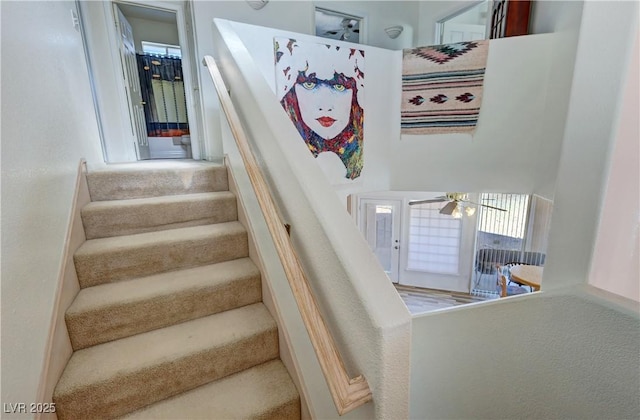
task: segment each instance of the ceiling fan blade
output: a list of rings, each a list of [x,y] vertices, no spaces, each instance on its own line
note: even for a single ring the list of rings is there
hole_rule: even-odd
[[[458,203],[454,201],[447,203],[439,212],[440,214],[451,215],[456,207],[457,207]]]
[[[437,197],[433,199],[419,200],[411,201],[410,200],[409,205],[423,204],[428,203],[435,203],[448,201],[449,200],[445,197]]]

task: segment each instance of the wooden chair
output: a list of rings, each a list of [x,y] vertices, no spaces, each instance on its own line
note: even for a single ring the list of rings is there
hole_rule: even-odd
[[[498,290],[500,294],[500,297],[504,297],[526,293],[530,292],[520,285],[510,285],[507,278],[503,273],[503,269],[500,265],[496,265],[497,285]]]

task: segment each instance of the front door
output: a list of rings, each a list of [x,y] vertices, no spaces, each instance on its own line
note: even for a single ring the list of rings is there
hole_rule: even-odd
[[[400,225],[401,201],[395,200],[362,199],[360,203],[360,214],[362,215],[361,228],[368,243],[374,253],[380,262],[385,272],[394,283],[398,283],[400,240]]]
[[[136,152],[138,160],[149,159],[150,155],[144,111],[138,71],[132,27],[129,23],[116,4],[114,3],[116,24],[120,41],[119,46],[122,69],[128,101],[131,120],[132,135],[136,149]]]

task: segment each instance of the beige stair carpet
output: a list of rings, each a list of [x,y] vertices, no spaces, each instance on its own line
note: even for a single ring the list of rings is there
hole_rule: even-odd
[[[55,393],[56,407],[59,419],[100,418],[119,416],[163,399],[278,357],[278,340],[276,324],[262,303],[244,307],[95,346],[74,352],[57,386]]]
[[[297,391],[281,361],[274,360],[198,388],[152,405],[122,418],[127,420],[144,419],[170,420],[175,419],[188,419],[209,420],[214,418],[219,419],[246,419],[277,420],[300,419],[300,402]]]
[[[219,262],[248,256],[248,246],[246,230],[238,221],[159,231],[124,236],[95,239],[86,241],[77,251],[74,256],[76,271],[82,288],[110,282],[129,279],[177,269]]]
[[[74,261],[81,289],[66,313],[65,320],[74,351],[54,391],[57,415],[60,420],[102,419],[128,416],[132,418],[229,419],[299,419],[301,410],[299,394],[279,357],[277,325],[262,302],[260,272],[248,257],[248,239],[246,230],[238,220],[236,197],[229,191],[226,167],[205,162],[181,161],[158,161],[103,166],[86,174],[92,202],[81,211],[88,240],[75,252]]]
[[[129,164],[109,165],[98,170],[91,171],[86,175],[92,201],[114,200],[207,192],[228,190],[227,168],[223,166],[194,162],[190,163],[182,162],[142,162]]]
[[[163,273],[138,279],[100,285],[82,289],[66,313],[66,323],[75,350],[162,327],[254,303],[261,301],[260,272],[249,258],[235,260],[173,272]]]
[[[225,222],[237,220],[237,210],[235,196],[229,191],[214,192],[120,200],[100,201],[90,203],[82,209],[82,217],[85,229],[85,234],[87,239],[127,235],[152,231]]]

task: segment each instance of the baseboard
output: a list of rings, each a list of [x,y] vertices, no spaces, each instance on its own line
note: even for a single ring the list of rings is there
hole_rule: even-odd
[[[79,164],[72,206],[65,241],[63,258],[59,274],[47,345],[45,352],[45,359],[38,389],[37,403],[52,403],[52,396],[56,385],[65,367],[73,352],[65,321],[65,312],[74,300],[80,289],[73,260],[73,255],[78,248],[86,239],[80,213],[81,209],[90,202],[89,190],[86,180],[86,163],[83,158]],[[36,419],[50,420],[58,418],[54,413],[36,414]]]
[[[294,358],[290,339],[281,315],[273,298],[274,294],[271,288],[271,282],[264,267],[262,256],[259,249],[256,245],[257,242],[253,231],[247,217],[246,209],[241,197],[238,192],[237,183],[227,157],[223,160],[227,169],[229,184],[229,190],[237,197],[238,219],[248,232],[249,246],[249,257],[256,265],[261,273],[263,302],[276,321],[278,326],[280,357],[283,363],[289,372],[295,385],[299,392],[301,401],[301,420],[310,420],[311,418],[304,387],[300,375],[300,371]]]

